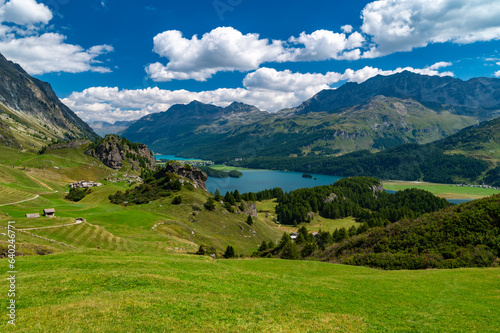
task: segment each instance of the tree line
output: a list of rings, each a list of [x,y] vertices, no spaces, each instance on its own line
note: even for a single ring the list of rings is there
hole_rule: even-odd
[[[336,157],[320,156],[301,156],[293,158],[280,156],[274,157],[268,157],[246,158],[241,161],[230,162],[232,165],[259,169],[284,170],[341,176],[345,177],[362,176],[375,177],[381,179],[396,179],[412,181],[419,180],[440,183],[453,183],[474,182],[488,169],[488,162],[458,154],[450,155],[445,153],[443,149],[429,145],[405,144],[372,154],[369,150],[362,150]]]

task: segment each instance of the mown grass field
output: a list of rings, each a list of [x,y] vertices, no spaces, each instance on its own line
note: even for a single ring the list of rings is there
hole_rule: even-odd
[[[224,171],[239,170],[253,170],[251,169],[240,167],[230,166],[224,165],[212,165],[211,168],[218,170]]]
[[[389,190],[397,191],[409,188],[416,188],[426,190],[437,196],[448,199],[478,199],[500,193],[500,190],[489,189],[469,187],[459,187],[454,185],[419,182],[393,181],[388,181],[383,183],[384,189]]]
[[[65,253],[39,257],[23,257],[18,260],[17,332],[382,332],[496,332],[500,326],[500,270],[495,268],[415,271],[385,271],[307,261],[288,261],[276,259],[236,260],[213,260],[205,256],[141,254],[92,250],[79,253]],[[11,332],[4,319],[0,324],[0,332]],[[3,298],[1,304],[4,310],[7,304]]]

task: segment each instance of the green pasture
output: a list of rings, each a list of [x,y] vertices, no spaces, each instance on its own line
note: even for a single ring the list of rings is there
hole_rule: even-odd
[[[471,187],[460,187],[455,185],[445,184],[440,184],[420,182],[392,181],[383,182],[384,189],[397,191],[412,188],[422,189],[430,192],[437,196],[449,199],[472,199],[470,200],[478,199],[500,193],[500,190]]]
[[[309,261],[290,261],[275,259],[231,260],[213,260],[207,257],[166,254],[141,254],[100,250],[89,250],[82,252],[61,253],[47,256],[22,257],[18,259],[17,298],[17,323],[14,330],[6,324],[6,320],[0,321],[0,332],[254,332],[496,332],[500,326],[500,270],[496,268],[410,271],[385,271]],[[8,305],[4,297],[0,303],[3,309]]]

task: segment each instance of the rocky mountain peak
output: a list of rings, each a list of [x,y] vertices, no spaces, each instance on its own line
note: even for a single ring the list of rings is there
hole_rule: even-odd
[[[348,83],[336,89],[329,89],[321,91],[295,109],[297,114],[305,114],[311,112],[319,112],[323,111],[337,113],[347,107],[358,105],[375,96],[379,95],[404,99],[411,99],[437,110],[442,109],[451,109],[457,114],[477,117],[481,119],[490,119],[496,115],[500,109],[500,79],[486,78],[477,78],[465,81],[456,78],[422,75],[405,71],[400,73],[386,76],[378,75],[359,84],[353,83]]]

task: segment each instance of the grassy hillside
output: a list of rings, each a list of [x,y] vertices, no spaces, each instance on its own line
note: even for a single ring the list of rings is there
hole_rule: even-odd
[[[500,305],[497,295],[500,270],[492,268],[486,269],[427,270],[419,271],[381,271],[365,268],[304,261],[299,262],[274,259],[244,260],[212,260],[206,257],[181,255],[137,254],[92,250],[79,253],[66,253],[40,257],[23,257],[18,260],[18,320],[15,332],[292,332],[378,332],[382,331],[421,332],[495,332],[500,324]],[[0,323],[0,331],[10,332],[5,320]],[[7,303],[3,297],[1,304],[4,309]]]
[[[493,163],[500,162],[500,117],[492,120],[484,122],[476,126],[472,126],[464,129],[455,134],[437,142],[434,144],[445,149],[452,153],[461,153],[483,159],[492,161]]]
[[[367,232],[335,244],[319,255],[322,260],[344,264],[359,265],[388,269],[414,269],[437,268],[474,267],[488,267],[498,261],[500,246],[498,242],[500,235],[500,195],[493,196],[427,214],[415,219],[403,219],[384,228],[373,228]]]
[[[118,191],[124,191],[134,186],[124,180],[117,182],[109,182],[103,179],[110,177],[119,180],[122,170],[114,171],[106,167],[98,160],[83,154],[85,144],[74,148],[49,150],[43,155],[20,153],[12,149],[4,149],[7,153],[2,155],[0,167],[0,212],[9,216],[0,214],[0,225],[5,226],[8,220],[15,219],[18,229],[43,227],[28,233],[69,245],[61,249],[67,250],[97,248],[125,251],[166,252],[195,252],[200,244],[216,248],[220,253],[229,245],[233,246],[238,254],[251,254],[262,241],[276,241],[282,234],[271,219],[257,219],[251,227],[245,223],[247,216],[230,213],[216,202],[216,211],[210,212],[203,207],[209,196],[207,192],[197,189],[189,189],[185,188],[171,196],[149,203],[127,207],[111,204],[108,197]],[[93,188],[91,193],[77,203],[69,201],[64,198],[68,190],[67,184],[79,180],[91,180],[104,182],[104,186]],[[56,208],[56,218],[25,219],[25,213],[40,213],[45,208]],[[80,225],[73,225],[50,228],[45,227],[72,223],[77,217],[83,217],[88,221]],[[183,202],[179,205],[172,204],[173,196],[181,195]],[[30,243],[47,245],[46,241],[40,242],[38,237],[31,237]]]

